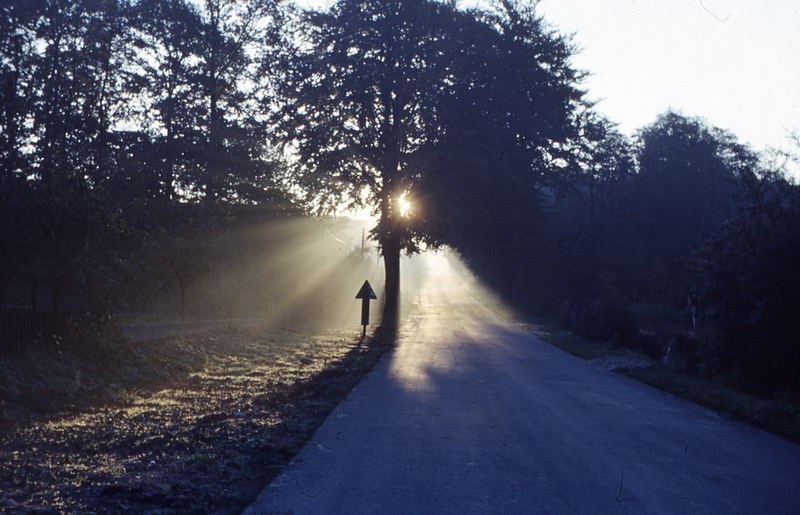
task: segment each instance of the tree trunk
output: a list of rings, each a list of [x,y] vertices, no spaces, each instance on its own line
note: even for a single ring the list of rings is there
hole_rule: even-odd
[[[382,243],[382,252],[384,261],[385,273],[385,284],[382,326],[391,327],[395,326],[398,320],[399,312],[400,280],[400,243],[395,234],[390,234]]]

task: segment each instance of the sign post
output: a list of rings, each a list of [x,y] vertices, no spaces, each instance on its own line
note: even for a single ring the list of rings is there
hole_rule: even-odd
[[[366,327],[369,323],[369,306],[370,300],[378,299],[367,279],[366,280],[354,298],[362,300],[361,323],[363,328],[361,339],[364,340],[366,333]]]

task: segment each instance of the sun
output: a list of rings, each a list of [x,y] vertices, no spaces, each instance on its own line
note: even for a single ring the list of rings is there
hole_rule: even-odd
[[[397,203],[399,215],[406,218],[411,215],[413,206],[408,194],[408,192],[404,192],[404,193],[397,197]]]

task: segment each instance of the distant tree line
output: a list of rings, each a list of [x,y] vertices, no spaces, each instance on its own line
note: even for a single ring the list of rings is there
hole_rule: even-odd
[[[637,348],[692,373],[710,377],[724,375],[754,389],[796,391],[800,384],[800,328],[794,316],[800,305],[800,186],[788,177],[775,156],[759,155],[737,141],[735,136],[700,119],[669,111],[639,131],[631,141],[619,134],[609,122],[591,114],[579,123],[580,138],[575,142],[575,166],[564,184],[543,192],[538,201],[541,217],[520,224],[530,229],[526,239],[516,242],[514,233],[504,234],[505,242],[485,245],[477,230],[463,234],[465,254],[476,268],[520,307],[536,314],[551,317],[589,337]],[[492,213],[486,213],[486,224],[494,224]]]

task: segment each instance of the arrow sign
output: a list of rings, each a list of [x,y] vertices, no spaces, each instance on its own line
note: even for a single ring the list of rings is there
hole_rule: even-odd
[[[366,333],[366,327],[369,322],[369,306],[370,300],[378,299],[367,279],[366,280],[354,298],[358,299],[362,299],[362,304],[361,323],[363,327],[362,340]]]

